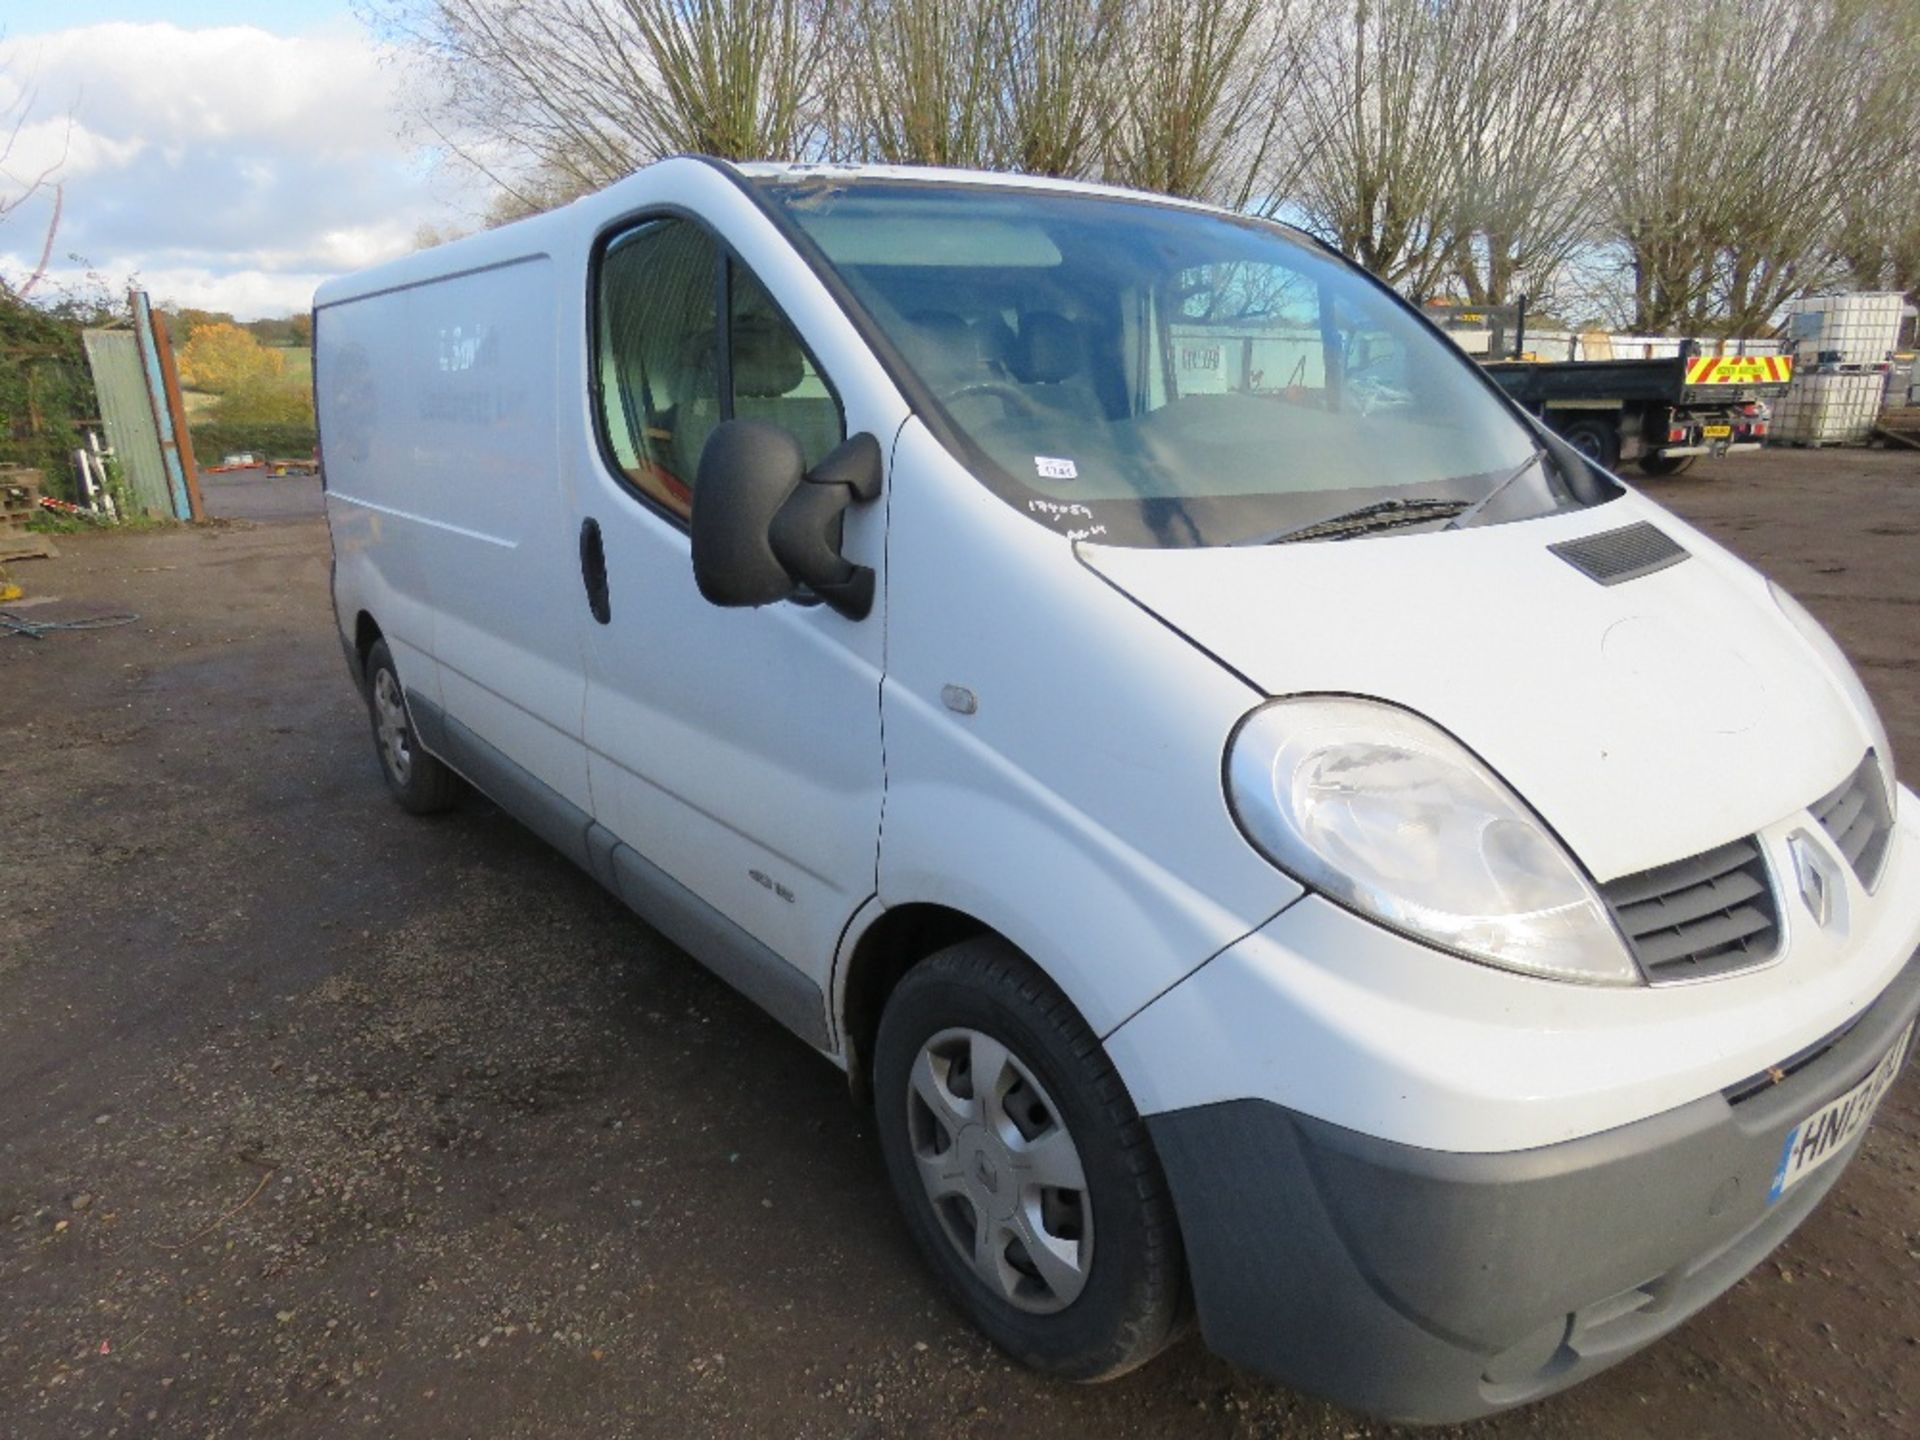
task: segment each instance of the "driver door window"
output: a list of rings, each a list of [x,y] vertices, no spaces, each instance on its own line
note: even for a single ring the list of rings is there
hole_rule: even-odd
[[[714,428],[725,418],[757,419],[781,425],[797,437],[810,466],[845,438],[840,403],[795,331],[756,277],[722,252],[710,234],[689,219],[663,218],[644,222],[614,239],[602,258],[596,309],[596,355],[599,417],[608,455],[627,483],[657,507],[684,522],[690,518],[700,455]],[[723,307],[728,318],[724,333],[717,321]]]
[[[791,432],[800,442],[807,466],[812,467],[846,438],[839,400],[795,332],[756,277],[736,262],[731,262],[729,313],[729,351],[733,417],[771,422]]]
[[[693,484],[702,447],[722,417],[718,384],[716,305],[720,256],[712,239],[697,225],[677,218],[648,221],[616,239],[607,249],[600,268],[597,330],[601,421],[614,464],[634,488],[665,511],[684,520],[690,516]]]

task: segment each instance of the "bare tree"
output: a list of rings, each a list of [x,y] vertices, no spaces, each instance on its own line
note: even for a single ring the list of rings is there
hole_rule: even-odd
[[[1204,199],[1238,209],[1248,206],[1272,178],[1273,152],[1285,94],[1293,82],[1298,37],[1289,0],[1131,0],[1124,16],[1125,47],[1120,62],[1123,84],[1105,166],[1107,178],[1127,186]]]
[[[1605,68],[1619,122],[1604,150],[1610,229],[1630,261],[1636,328],[1733,335],[1756,334],[1788,298],[1841,278],[1838,237],[1855,199],[1912,148],[1909,101],[1916,80],[1908,0],[1781,0],[1760,13],[1740,0],[1617,0],[1609,32],[1619,38]]]
[[[1447,221],[1450,272],[1470,302],[1486,306],[1510,303],[1520,288],[1547,291],[1572,253],[1595,238],[1598,228],[1592,208],[1599,177],[1593,154],[1610,121],[1593,74],[1592,7],[1577,0],[1456,0],[1450,48],[1465,63],[1459,76],[1456,126],[1444,140],[1450,171],[1445,183],[1453,209]]]
[[[830,88],[830,106],[836,98],[845,109],[831,121],[833,151],[841,158],[895,163],[989,168],[1001,162],[999,87],[1009,8],[1006,0],[854,0],[842,14],[844,29],[837,48],[836,84]]]
[[[372,23],[424,65],[429,96],[418,118],[460,156],[531,205],[542,196],[521,192],[516,180],[532,170],[543,177],[543,194],[578,192],[599,187],[663,155],[691,151],[744,159],[797,155],[816,142],[823,54],[836,0],[365,0]]]
[[[35,107],[36,93],[31,87],[19,89],[0,117],[0,228],[8,224],[26,205],[44,195],[50,198],[49,217],[41,235],[36,267],[19,281],[11,284],[0,276],[0,294],[23,300],[34,291],[46,275],[63,212],[64,187],[57,177],[64,165],[72,127],[71,115],[67,118],[59,155],[34,167],[19,169],[13,161]]]
[[[599,22],[591,31],[608,50],[636,41],[657,81],[641,104],[642,123],[672,149],[702,151],[735,159],[796,156],[811,137],[815,110],[814,85],[834,7],[829,0],[624,0],[618,7],[595,4],[581,7]]]
[[[1096,175],[1114,129],[1124,84],[1116,72],[1123,20],[1136,0],[851,0],[837,27],[838,85],[828,97],[830,149],[838,158],[1012,169],[1030,173],[1078,177]]]
[[[1297,95],[1283,118],[1287,148],[1300,164],[1298,191],[1291,199],[1312,228],[1378,275],[1420,300],[1436,292],[1446,269],[1452,243],[1453,169],[1448,145],[1463,117],[1462,74],[1474,59],[1453,52],[1454,7],[1417,0],[1329,0],[1311,17],[1302,46]]]
[[[1646,330],[1752,334],[1794,293],[1843,276],[1920,286],[1920,148],[1912,140],[1920,73],[1920,6],[1904,0],[1478,0],[365,0],[431,72],[429,124],[505,189],[492,220],[547,207],[674,151],[972,166],[1090,177],[1296,217],[1417,300],[1450,288],[1481,304],[1506,303],[1520,287],[1596,290],[1617,264],[1621,317]],[[1598,292],[1582,308],[1611,308]]]
[[[1833,248],[1849,282],[1862,288],[1899,290],[1920,302],[1920,8],[1889,17],[1885,52],[1887,128],[1892,135],[1909,137],[1905,143],[1897,143],[1866,171],[1845,198]]]
[[[1095,174],[1112,129],[1118,90],[1117,65],[1126,13],[1123,0],[1005,0],[1006,29],[999,87],[1004,160],[1023,173],[1079,178]]]
[[[1849,198],[1835,240],[1836,258],[1849,283],[1865,290],[1898,290],[1920,304],[1920,146],[1874,175]],[[1913,133],[1920,133],[1920,114],[1916,114]]]

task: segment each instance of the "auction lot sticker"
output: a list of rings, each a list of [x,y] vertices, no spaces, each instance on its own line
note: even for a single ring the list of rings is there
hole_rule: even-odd
[[[1870,1074],[1854,1088],[1805,1119],[1787,1135],[1778,1168],[1769,1193],[1769,1203],[1776,1201],[1790,1188],[1839,1153],[1863,1130],[1898,1074],[1914,1027],[1910,1025]]]

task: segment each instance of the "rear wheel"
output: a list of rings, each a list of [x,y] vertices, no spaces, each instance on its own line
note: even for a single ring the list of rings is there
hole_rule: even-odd
[[[939,952],[909,973],[887,1002],[875,1048],[874,1073],[878,1130],[890,1178],[916,1243],[960,1307],[996,1344],[1035,1369],[1081,1381],[1109,1379],[1149,1360],[1177,1336],[1184,1291],[1184,1260],[1171,1200],[1145,1128],[1098,1040],[1064,996],[1034,967],[996,937],[976,937]]]
[[[1620,452],[1619,424],[1614,418],[1577,418],[1557,427],[1564,440],[1584,457],[1603,469],[1612,470],[1618,463]]]
[[[1640,469],[1647,475],[1657,477],[1666,477],[1679,474],[1690,468],[1698,457],[1691,455],[1669,457],[1656,455],[1641,456],[1638,462]]]
[[[369,650],[365,666],[367,699],[374,740],[384,779],[397,802],[412,814],[429,814],[447,810],[459,800],[462,782],[454,772],[418,745],[402,686],[385,640],[379,640]]]

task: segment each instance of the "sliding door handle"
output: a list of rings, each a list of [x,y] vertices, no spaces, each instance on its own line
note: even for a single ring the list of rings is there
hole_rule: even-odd
[[[581,572],[590,612],[598,623],[605,625],[610,622],[610,595],[603,539],[597,520],[590,517],[582,522],[579,539]]]

